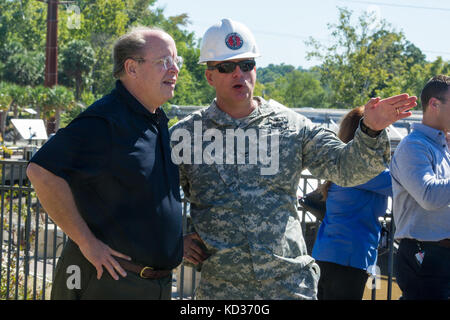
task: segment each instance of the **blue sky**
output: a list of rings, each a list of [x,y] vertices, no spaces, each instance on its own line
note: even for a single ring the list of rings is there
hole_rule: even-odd
[[[316,65],[319,61],[309,61],[305,58],[308,48],[304,43],[310,36],[326,44],[331,44],[330,30],[326,27],[328,23],[336,23],[338,18],[338,6],[347,8],[353,11],[356,18],[365,11],[372,12],[374,17],[379,17],[389,22],[396,31],[403,31],[407,39],[421,49],[427,55],[427,60],[432,61],[438,56],[442,56],[446,60],[450,60],[450,0],[376,0],[370,1],[348,0],[202,0],[157,0],[156,6],[165,8],[164,12],[165,16],[172,16],[187,12],[191,22],[186,29],[194,32],[197,37],[201,37],[208,27],[226,17],[242,22],[248,26],[253,32],[262,55],[257,61],[257,65],[264,67],[271,63],[276,64],[284,63],[306,68]]]

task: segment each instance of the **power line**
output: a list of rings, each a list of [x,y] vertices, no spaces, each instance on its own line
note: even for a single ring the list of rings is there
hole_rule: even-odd
[[[421,50],[421,51],[434,54],[437,54],[450,55],[450,52],[435,51],[425,50]]]
[[[337,1],[346,2],[364,4],[379,5],[383,6],[398,7],[404,8],[421,9],[429,10],[442,11],[449,11],[450,13],[450,8],[427,7],[422,6],[406,5],[398,4],[386,3],[370,1],[350,0],[339,0]],[[434,54],[450,55],[450,52],[440,51],[424,50],[420,50],[423,52]]]
[[[311,36],[304,35],[298,34],[287,33],[267,31],[265,30],[256,29],[252,31],[256,34],[261,34],[267,36],[284,37],[296,39],[307,40],[311,39]],[[450,55],[450,52],[440,51],[425,50],[421,50],[422,52],[427,53],[441,55]],[[383,5],[380,3],[366,1],[346,0],[338,0],[340,1],[351,2],[371,4],[378,4]],[[199,25],[210,26],[213,22],[200,21],[198,20],[194,22]],[[313,38],[322,42],[328,42],[330,39],[318,38]],[[393,6],[401,6],[399,5],[391,5]],[[444,9],[449,11],[450,9]],[[416,8],[421,8],[419,7],[413,7]],[[392,4],[385,4],[390,5]]]
[[[260,34],[268,36],[282,37],[286,37],[290,38],[307,40],[311,39],[311,37],[284,33],[280,33],[268,32],[260,30],[254,30],[255,35],[256,34]],[[433,54],[450,56],[450,52],[441,51],[423,50],[421,49],[422,52],[427,53]],[[317,38],[313,38],[314,40],[318,40],[322,42],[328,42],[329,40],[330,39]]]
[[[450,8],[427,7],[422,6],[406,5],[388,3],[384,3],[369,1],[346,0],[339,0],[337,1],[365,4],[379,5],[383,6],[400,7],[404,8],[423,9],[428,10],[445,11],[449,11],[450,13]]]
[[[254,30],[255,35],[256,34],[260,34],[268,36],[283,37],[284,37],[307,40],[311,39],[311,36],[301,35],[290,34],[286,33],[282,33],[270,32],[262,30]],[[441,51],[423,50],[421,49],[422,52],[434,54],[449,55],[450,55],[450,52]],[[318,40],[322,42],[328,42],[329,40],[330,39],[318,38],[313,38],[314,40]]]

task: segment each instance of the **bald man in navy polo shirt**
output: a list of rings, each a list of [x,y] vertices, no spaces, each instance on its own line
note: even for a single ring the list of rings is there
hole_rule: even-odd
[[[118,79],[112,92],[96,102],[47,142],[31,160],[26,172],[43,206],[51,218],[70,238],[57,265],[52,291],[52,299],[171,299],[172,269],[180,264],[183,253],[183,247],[178,168],[171,162],[167,118],[160,106],[173,96],[182,59],[178,57],[174,40],[162,30],[138,28],[121,37],[114,46],[114,76]],[[74,285],[69,278],[74,270],[79,272],[80,281]]]

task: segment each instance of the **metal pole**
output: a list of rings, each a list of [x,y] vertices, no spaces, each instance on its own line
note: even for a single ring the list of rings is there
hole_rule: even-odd
[[[395,226],[393,214],[393,208],[391,211],[391,219],[389,229],[389,243],[388,270],[388,295],[387,299],[392,301],[392,286],[393,282],[394,264],[394,251],[395,249],[394,244],[394,240]]]
[[[48,0],[47,21],[46,55],[45,76],[44,87],[54,87],[57,83],[57,55],[58,51],[57,44],[57,37],[58,15],[58,0]]]

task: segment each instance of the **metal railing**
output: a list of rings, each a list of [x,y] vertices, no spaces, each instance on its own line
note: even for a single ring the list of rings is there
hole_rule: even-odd
[[[62,247],[67,238],[49,218],[43,211],[26,176],[26,161],[0,161],[1,174],[0,197],[1,201],[0,222],[0,275],[0,299],[45,299],[50,291],[52,275],[59,255],[57,253]],[[58,241],[57,234],[61,235],[62,241]]]
[[[19,300],[26,299],[49,299],[54,271],[63,247],[67,240],[67,236],[62,231],[49,217],[41,206],[31,185],[25,176],[27,161],[7,161],[1,160],[0,165],[1,178],[0,193],[1,208],[0,217],[0,300],[9,299]],[[173,299],[191,299],[200,276],[194,269],[181,265],[174,274],[174,282]],[[319,224],[311,213],[301,209],[299,212],[302,223],[302,228],[309,252],[311,252]],[[393,238],[393,225],[391,221],[391,213],[388,211],[384,219],[390,230],[390,235],[387,239],[388,279],[387,298],[391,299],[392,293],[394,245]],[[319,180],[309,175],[303,175],[299,187],[299,194],[304,194],[311,191],[316,187]],[[189,203],[183,200],[183,230],[188,229]],[[376,298],[375,286],[372,292],[372,299]]]

